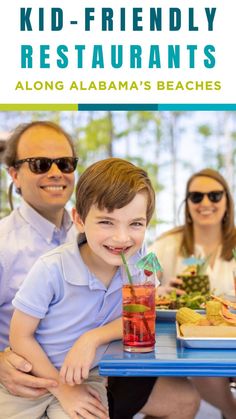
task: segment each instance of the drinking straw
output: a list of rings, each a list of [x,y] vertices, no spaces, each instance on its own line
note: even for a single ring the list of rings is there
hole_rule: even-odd
[[[121,252],[121,255],[122,261],[124,265],[127,275],[130,285],[133,286],[132,277],[130,273],[126,259],[124,253]]]

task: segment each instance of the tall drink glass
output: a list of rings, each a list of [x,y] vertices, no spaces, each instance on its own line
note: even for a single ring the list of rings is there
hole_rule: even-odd
[[[149,271],[138,268],[134,265],[128,264],[126,267],[122,265],[123,287],[122,291],[123,295],[123,340],[124,350],[130,352],[149,352],[154,350],[155,340],[155,302],[156,274]],[[129,275],[128,276],[127,269],[128,268]]]

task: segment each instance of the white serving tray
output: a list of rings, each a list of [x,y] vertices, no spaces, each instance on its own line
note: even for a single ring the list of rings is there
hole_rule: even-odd
[[[178,340],[181,344],[181,345],[187,348],[196,349],[236,349],[236,338],[205,338],[187,337],[181,336],[178,322],[176,322],[176,332],[177,342]]]

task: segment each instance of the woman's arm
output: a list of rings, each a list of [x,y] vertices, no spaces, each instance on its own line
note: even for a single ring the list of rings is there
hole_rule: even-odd
[[[164,296],[169,294],[173,291],[175,291],[177,296],[179,296],[185,294],[186,294],[186,292],[180,288],[177,288],[177,286],[181,286],[183,282],[182,279],[179,279],[175,277],[171,277],[173,278],[169,278],[165,285],[162,285],[157,288],[157,295],[160,296]]]

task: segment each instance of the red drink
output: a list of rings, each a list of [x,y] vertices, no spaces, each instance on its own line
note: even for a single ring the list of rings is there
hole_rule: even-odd
[[[125,351],[134,352],[149,352],[154,350],[155,340],[155,285],[151,282],[146,282],[145,284],[137,285],[123,285],[123,342]]]

